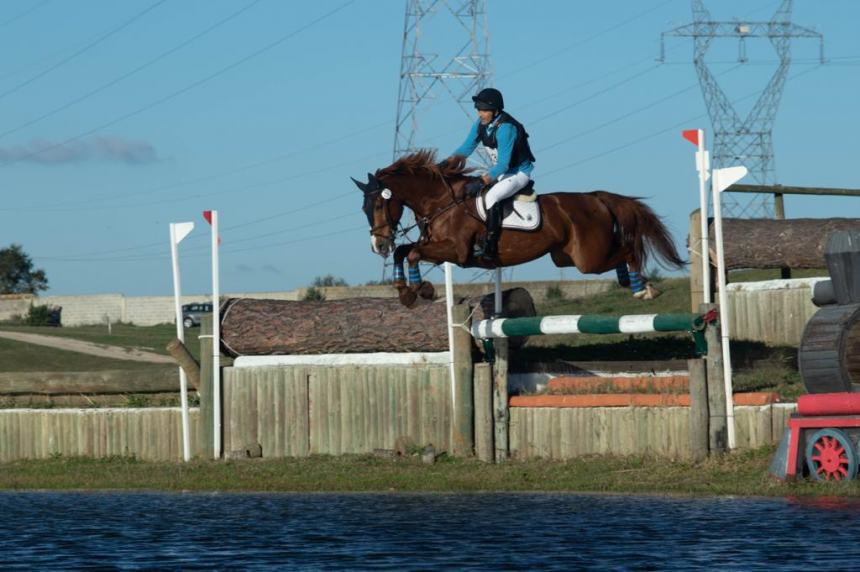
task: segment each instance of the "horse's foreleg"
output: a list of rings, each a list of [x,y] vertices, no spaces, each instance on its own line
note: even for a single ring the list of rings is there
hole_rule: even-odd
[[[398,246],[394,252],[393,259],[393,285],[398,291],[398,297],[403,305],[409,307],[415,303],[417,296],[414,288],[411,287],[411,282],[408,286],[405,277],[403,262],[414,250],[415,244],[411,243]],[[411,268],[412,264],[410,261],[410,279],[412,274]]]
[[[424,299],[433,299],[435,295],[435,289],[432,284],[423,280],[421,274],[419,264],[422,258],[419,247],[415,247],[409,253],[407,258],[409,269],[409,290]]]

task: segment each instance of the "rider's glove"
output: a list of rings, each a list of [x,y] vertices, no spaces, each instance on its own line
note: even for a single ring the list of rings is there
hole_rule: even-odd
[[[484,187],[484,183],[482,179],[479,178],[475,180],[468,183],[465,188],[466,193],[468,196],[475,197],[479,196]]]

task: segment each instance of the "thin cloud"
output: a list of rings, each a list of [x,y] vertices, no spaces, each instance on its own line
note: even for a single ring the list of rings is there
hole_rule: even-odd
[[[273,274],[280,275],[281,271],[277,268],[272,265],[268,264],[261,267],[264,272],[272,273]]]
[[[256,270],[250,266],[246,264],[240,264],[236,266],[236,270],[239,272],[244,273],[252,273]]]
[[[21,161],[45,165],[54,165],[78,163],[93,161],[139,165],[151,164],[160,160],[157,151],[153,145],[147,142],[130,140],[119,136],[95,136],[85,140],[77,140],[62,146],[54,147],[54,143],[42,138],[34,138],[25,144],[0,148],[0,162]]]

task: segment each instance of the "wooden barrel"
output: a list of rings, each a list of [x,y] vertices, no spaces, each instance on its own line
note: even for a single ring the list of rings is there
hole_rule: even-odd
[[[818,311],[805,326],[802,336],[799,351],[799,368],[807,392],[811,394],[843,392],[851,392],[854,388],[851,384],[860,384],[860,304],[827,306]],[[860,390],[860,385],[856,386]]]

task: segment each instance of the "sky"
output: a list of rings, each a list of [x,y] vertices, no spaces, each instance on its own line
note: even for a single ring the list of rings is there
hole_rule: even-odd
[[[221,224],[221,292],[275,292],[310,285],[317,276],[334,275],[354,286],[383,278],[383,259],[372,253],[360,194],[351,181],[392,163],[406,0],[318,0],[311,2],[268,0],[5,0],[0,6],[0,181],[0,248],[19,243],[49,278],[49,295],[121,294],[137,296],[172,294],[169,223],[192,221],[196,229],[179,245],[183,293],[211,292],[210,234],[202,211],[218,210]],[[689,214],[699,206],[693,146],[681,138],[681,129],[711,128],[693,64],[693,40],[668,36],[664,61],[659,63],[661,33],[693,21],[688,0],[537,1],[486,0],[493,85],[503,91],[507,110],[526,126],[537,161],[533,174],[538,192],[607,190],[643,198],[667,223],[680,250],[685,248]],[[780,185],[860,188],[857,177],[860,76],[860,0],[796,0],[792,21],[823,33],[828,64],[820,65],[817,39],[794,39],[793,60],[773,130],[777,178]],[[776,54],[766,39],[747,40],[747,63],[739,66],[737,40],[716,39],[707,63],[741,116],[745,116],[776,69]],[[444,90],[435,90],[436,100],[418,117],[418,143],[447,155],[461,143],[476,116],[464,112]],[[467,38],[444,9],[428,21],[420,49],[447,61]],[[786,197],[787,217],[860,216],[860,198]],[[772,0],[706,1],[714,20],[768,20],[780,3]],[[557,270],[548,258],[504,271],[506,280],[572,279],[583,277],[574,269]],[[455,281],[488,281],[488,273],[457,268]],[[442,281],[442,270],[427,268],[428,279]]]

